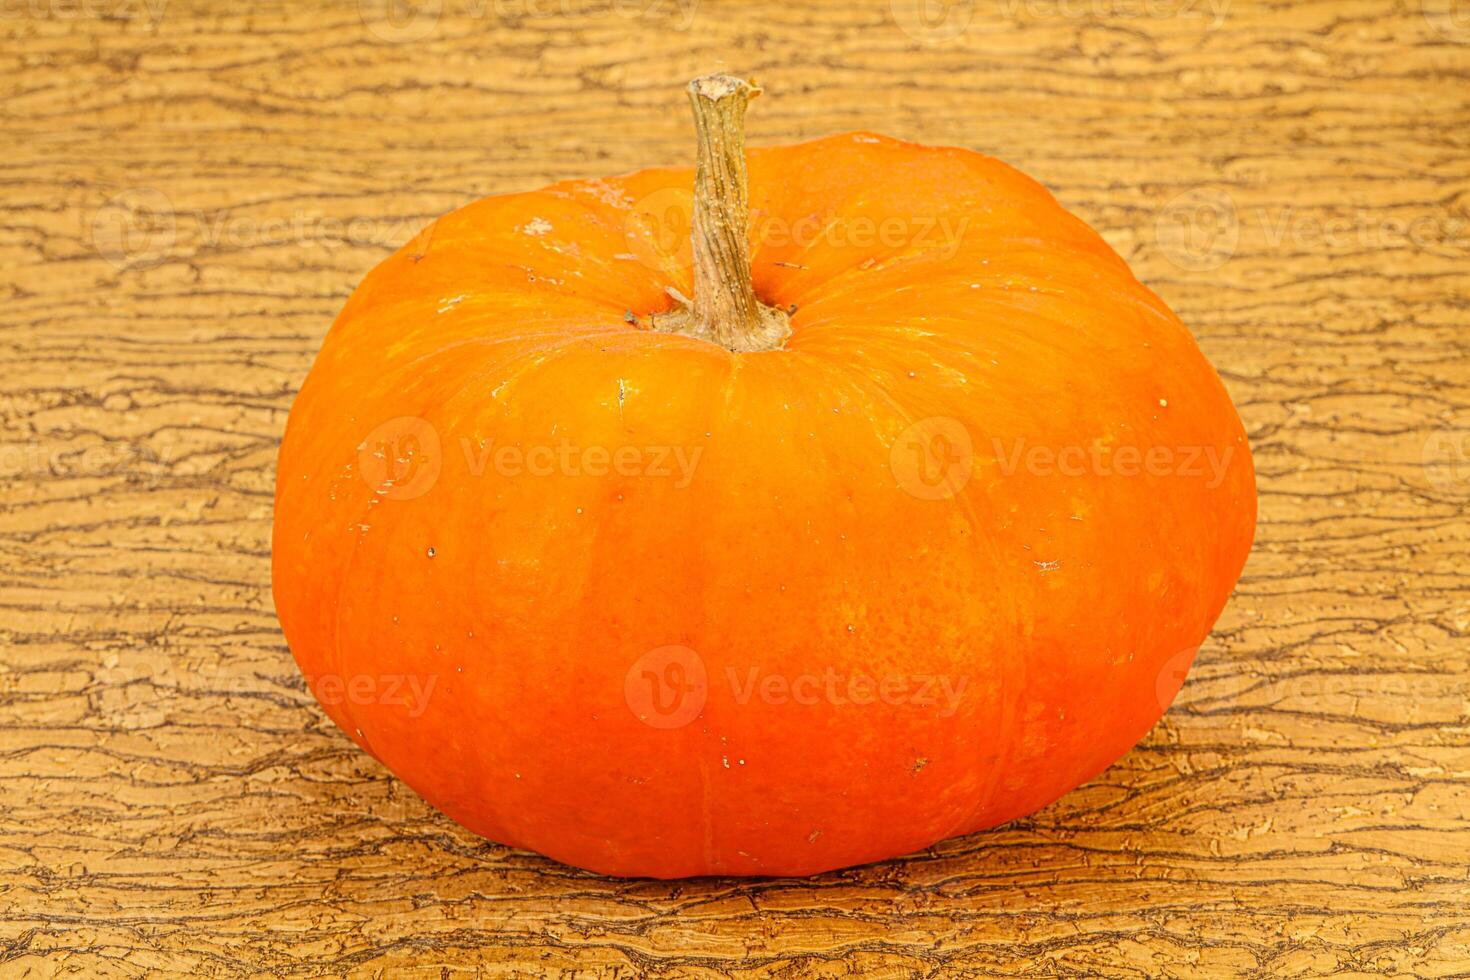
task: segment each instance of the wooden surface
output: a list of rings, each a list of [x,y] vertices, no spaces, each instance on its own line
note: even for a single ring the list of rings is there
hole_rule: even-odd
[[[688,0],[439,0],[394,23],[374,3],[10,0],[0,13],[0,801],[0,976],[664,976],[1470,976],[1470,591],[1467,586],[1470,378],[1470,9],[1461,1],[1008,0],[951,4],[926,21],[917,0],[875,4]],[[268,559],[274,455],[289,406],[328,324],[364,271],[435,215],[479,196],[691,158],[682,80],[722,65],[752,72],[768,89],[749,115],[752,142],[782,142],[857,127],[986,150],[1035,175],[1112,242],[1192,327],[1241,406],[1259,466],[1262,526],[1242,583],[1176,705],[1143,744],[1099,779],[1032,818],[898,861],[809,880],[651,882],[607,880],[478,840],[430,810],[329,724],[305,691],[272,614]]]

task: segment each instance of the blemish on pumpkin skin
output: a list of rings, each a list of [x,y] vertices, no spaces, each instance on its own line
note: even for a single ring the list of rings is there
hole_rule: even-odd
[[[583,186],[604,203],[618,207],[631,208],[635,203],[625,189],[609,185],[606,181],[599,179],[583,181]]]
[[[914,774],[920,772],[930,761],[925,757],[920,757],[915,762],[911,770]]]

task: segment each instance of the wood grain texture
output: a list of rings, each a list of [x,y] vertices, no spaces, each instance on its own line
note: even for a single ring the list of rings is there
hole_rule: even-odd
[[[1470,464],[1470,9],[1461,1],[1002,0],[941,5],[751,0],[430,0],[389,20],[380,1],[0,0],[0,833],[0,976],[990,976],[1470,976]],[[856,127],[992,152],[1037,177],[1110,240],[1193,328],[1242,410],[1260,469],[1261,528],[1241,585],[1175,707],[1138,748],[1097,780],[1029,819],[897,861],[808,880],[650,882],[603,879],[476,839],[428,808],[332,727],[304,689],[272,615],[268,558],[274,455],[291,400],[329,323],[363,272],[433,217],[475,197],[690,158],[683,80],[721,66],[752,72],[769,92],[750,112],[751,143],[783,142]]]

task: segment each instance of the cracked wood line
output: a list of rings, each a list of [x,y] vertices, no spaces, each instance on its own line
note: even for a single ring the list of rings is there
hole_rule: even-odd
[[[6,150],[0,212],[0,977],[191,975],[578,976],[1094,975],[1099,976],[1470,976],[1470,673],[1465,470],[1430,478],[1424,446],[1470,406],[1470,27],[1447,0],[1258,2],[1149,4],[957,3],[969,23],[916,20],[917,2],[442,3],[437,20],[382,21],[372,0],[320,4],[37,0],[0,9],[0,126]],[[282,645],[267,586],[274,453],[290,402],[331,319],[364,271],[436,215],[480,195],[690,159],[683,81],[720,65],[749,71],[772,94],[749,119],[753,145],[857,128],[982,149],[1019,165],[1100,230],[1192,327],[1241,406],[1260,469],[1261,531],[1241,584],[1175,708],[1133,753],[1089,785],[1031,818],[900,861],[799,881],[609,881],[477,840],[429,810],[323,719]],[[119,232],[124,207],[152,210],[155,222]]]

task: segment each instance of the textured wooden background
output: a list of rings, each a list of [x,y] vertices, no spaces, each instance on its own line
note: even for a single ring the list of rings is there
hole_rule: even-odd
[[[1470,976],[1470,525],[1470,8],[1465,1],[1013,0],[950,3],[691,0],[428,0],[390,13],[382,1],[0,0],[0,945],[0,976],[676,976]],[[304,690],[273,616],[267,565],[274,456],[290,402],[331,319],[364,271],[434,216],[478,196],[691,158],[682,81],[722,65],[752,72],[769,92],[750,112],[752,142],[778,142],[858,127],[987,150],[1029,171],[1103,232],[1194,329],[1240,405],[1255,447],[1263,510],[1257,545],[1237,593],[1175,707],[1137,750],[1096,781],[1028,820],[905,859],[806,881],[608,881],[473,838],[427,808],[333,728]]]

